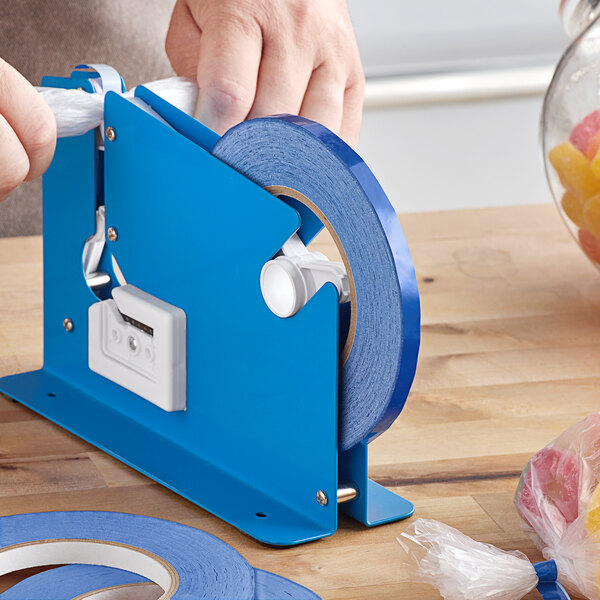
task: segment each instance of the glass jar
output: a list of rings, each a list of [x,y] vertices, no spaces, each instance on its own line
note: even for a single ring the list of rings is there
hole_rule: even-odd
[[[569,228],[585,253],[600,268],[600,21],[600,0],[562,0],[560,11],[565,30],[574,39],[560,60],[544,100],[541,122],[541,136],[547,177],[552,193]]]

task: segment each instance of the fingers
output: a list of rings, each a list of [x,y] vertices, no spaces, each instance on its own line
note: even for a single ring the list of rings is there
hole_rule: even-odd
[[[170,23],[165,42],[165,50],[172,66],[177,75],[190,78],[196,78],[197,67],[200,51],[200,43],[201,31],[193,17],[186,3],[182,0],[178,0],[173,10]]]
[[[30,162],[26,152],[18,137],[6,119],[0,113],[0,201],[5,199],[20,183],[24,181],[28,174],[30,169]]]
[[[332,66],[332,62],[321,64],[312,74],[302,105],[300,114],[325,126],[345,140],[351,147],[356,145],[361,127],[364,96],[364,78],[361,68],[346,81],[343,73],[336,74]]]
[[[282,113],[299,114],[313,67],[312,56],[302,55],[294,45],[284,45],[281,37],[265,41],[260,66],[255,99],[248,117],[253,118]]]
[[[38,177],[46,170],[52,159],[56,143],[56,125],[53,113],[37,92],[22,75],[0,58],[0,114],[2,118],[2,145],[0,167],[0,177],[3,193],[11,186],[15,187],[22,181]],[[27,164],[27,171],[23,173],[25,164]]]
[[[170,60],[178,75],[195,76],[200,87],[195,117],[220,134],[244,119],[279,113],[301,114],[323,124],[352,144],[356,143],[361,122],[364,82],[356,41],[345,1],[339,0],[178,0],[174,10],[166,44]]]
[[[319,122],[335,133],[339,132],[342,122],[344,107],[344,93],[345,81],[337,80],[326,65],[322,65],[312,73],[300,111],[300,115],[312,120]]]
[[[359,137],[362,121],[362,114],[363,110],[365,83],[362,68],[348,82],[344,94],[344,105],[342,121],[339,132],[340,137],[346,141],[351,146],[356,146]]]
[[[256,93],[258,74],[262,51],[262,36],[260,28],[253,20],[218,14],[205,20],[202,30],[197,76],[199,90],[195,117],[220,135],[247,117],[252,107]]]

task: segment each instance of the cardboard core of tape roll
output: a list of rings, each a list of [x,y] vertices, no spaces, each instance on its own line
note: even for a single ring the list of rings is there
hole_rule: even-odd
[[[321,210],[308,198],[303,193],[286,186],[273,185],[263,188],[268,192],[278,197],[283,196],[288,196],[303,204],[316,215],[332,237],[342,259],[347,274],[350,287],[350,300],[351,310],[349,327],[348,332],[344,346],[340,354],[340,367],[344,364],[348,357],[352,348],[356,330],[357,299],[355,285],[351,267],[344,248],[338,235],[329,221]]]
[[[135,583],[131,584],[111,587],[102,589],[75,597],[74,600],[159,600],[163,591],[157,584],[149,583]]]
[[[106,566],[129,571],[140,575],[160,586],[164,593],[158,599],[167,600],[173,596],[179,585],[179,575],[172,565],[160,557],[135,547],[113,542],[79,539],[60,539],[29,542],[5,547],[0,550],[0,575],[28,568],[64,564],[86,564]]]

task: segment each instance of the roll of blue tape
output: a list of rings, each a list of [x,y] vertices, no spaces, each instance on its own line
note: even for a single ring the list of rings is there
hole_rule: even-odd
[[[247,121],[229,130],[214,146],[212,154],[261,186],[282,197],[299,211],[303,224],[299,234],[306,244],[319,231],[315,216],[325,224],[341,247],[350,279],[352,291],[350,333],[341,357],[340,384],[339,448],[344,451],[363,441],[369,441],[389,427],[402,409],[414,378],[420,338],[420,310],[417,284],[411,256],[396,213],[375,177],[359,156],[337,136],[321,125],[298,116],[281,115]]]
[[[320,600],[320,597],[307,588],[280,576],[275,574],[257,569],[255,569],[255,596],[256,600]]]
[[[135,515],[106,512],[53,512],[0,517],[0,575],[31,566],[78,563],[101,565],[135,572],[160,585],[166,591],[160,599],[195,600],[205,599],[216,600],[253,600],[255,585],[254,570],[238,552],[217,538],[205,532],[176,523]]]
[[[188,599],[269,600],[319,600],[319,596],[302,586],[272,573],[252,568],[239,553],[217,538],[203,531],[172,522],[136,515],[108,512],[53,512],[0,517],[0,575],[26,567],[65,563],[80,563],[54,569],[29,577],[0,595],[0,600],[68,600],[106,588],[155,582],[166,591],[160,598]],[[157,596],[152,585],[152,598]]]
[[[0,600],[69,600],[94,591],[112,587],[150,582],[145,578],[130,572],[108,567],[89,565],[69,565],[62,567],[56,568],[28,577],[4,592],[0,596]]]
[[[93,565],[69,565],[47,571],[28,577],[0,595],[0,600],[71,600],[80,596],[108,588],[149,582],[143,577],[123,570]],[[255,600],[319,600],[319,596],[306,588],[287,579],[266,571],[255,569]]]

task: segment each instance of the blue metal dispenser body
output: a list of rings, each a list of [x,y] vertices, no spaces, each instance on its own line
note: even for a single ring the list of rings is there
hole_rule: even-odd
[[[44,365],[42,370],[0,378],[0,390],[259,540],[272,545],[292,545],[331,535],[336,531],[338,480],[358,488],[358,497],[340,507],[369,526],[409,516],[415,510],[410,503],[367,479],[367,446],[363,443],[338,457],[337,442],[338,380],[338,298],[334,285],[326,284],[297,315],[285,320],[273,315],[262,298],[259,281],[261,268],[299,227],[301,218],[295,210],[215,158],[210,151],[219,136],[143,87],[135,93],[151,110],[147,111],[116,93],[105,94],[105,127],[112,127],[116,137],[100,146],[96,131],[58,141],[55,157],[44,179]],[[168,413],[88,368],[88,307],[110,296],[110,288],[95,293],[86,283],[81,254],[86,240],[95,233],[96,208],[105,205],[107,226],[119,233],[117,239],[107,242],[101,264],[116,286],[113,256],[129,284],[184,310],[187,318],[187,410]],[[45,78],[44,85],[94,90],[89,81],[99,74],[76,70],[70,78]],[[73,324],[69,331],[64,326],[65,318]]]

